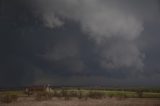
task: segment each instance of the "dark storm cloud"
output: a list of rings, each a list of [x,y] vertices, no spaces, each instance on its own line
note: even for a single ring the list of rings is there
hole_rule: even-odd
[[[0,50],[1,48],[0,57],[0,86],[16,86],[34,84],[51,83],[57,85],[103,85],[114,86],[118,85],[127,86],[134,86],[143,84],[145,86],[149,85],[156,86],[159,81],[158,79],[160,75],[159,58],[160,58],[159,51],[159,32],[158,27],[160,26],[159,13],[159,7],[158,0],[142,0],[140,1],[136,0],[132,1],[122,0],[121,1],[115,0],[43,0],[16,0],[12,1],[8,0],[0,0],[1,5],[0,12]]]
[[[36,11],[43,21],[46,26],[52,28],[63,26],[64,22],[63,19],[73,20],[74,21],[80,23],[81,28],[83,32],[87,34],[92,39],[97,43],[97,48],[103,48],[100,51],[101,58],[104,60],[100,60],[101,65],[107,68],[115,68],[134,67],[139,70],[142,70],[144,64],[143,63],[144,53],[140,51],[136,41],[141,34],[144,30],[144,24],[146,20],[152,19],[158,11],[157,10],[158,8],[157,1],[140,1],[142,2],[134,1],[128,1],[124,0],[120,1],[115,0],[111,1],[110,0],[106,1],[100,0],[80,0],[82,1],[76,0],[49,0],[45,1],[41,0],[36,0],[32,2],[35,3],[35,7]]]

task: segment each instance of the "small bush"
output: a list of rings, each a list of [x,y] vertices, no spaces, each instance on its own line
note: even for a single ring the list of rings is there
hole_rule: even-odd
[[[40,101],[51,100],[54,95],[51,93],[46,92],[42,91],[44,92],[38,92],[36,95],[35,100]]]
[[[105,93],[103,92],[99,92],[93,91],[95,92],[92,91],[90,92],[89,92],[87,96],[94,99],[101,99],[105,97]]]
[[[83,97],[82,91],[79,91],[78,96],[77,94],[78,99],[82,99]]]
[[[70,91],[69,94],[71,97],[78,97],[78,95],[79,97],[78,92],[74,91]]]
[[[60,98],[64,97],[65,100],[69,100],[72,95],[69,93],[69,91],[63,89],[60,91],[54,90],[53,97],[57,97]]]
[[[65,90],[62,90],[61,93],[65,100],[70,100],[71,99],[71,95],[70,95],[69,91]]]
[[[143,91],[141,90],[137,90],[136,92],[138,97],[141,98],[143,97]]]
[[[2,96],[1,95],[0,101],[3,103],[9,103],[16,102],[18,100],[18,96],[15,94],[7,94]]]
[[[79,91],[76,92],[76,96],[74,97],[78,97],[76,98],[83,100],[88,100],[88,95],[83,92],[79,90]]]
[[[53,96],[56,97],[61,98],[62,96],[61,92],[59,92],[56,90],[54,90]]]

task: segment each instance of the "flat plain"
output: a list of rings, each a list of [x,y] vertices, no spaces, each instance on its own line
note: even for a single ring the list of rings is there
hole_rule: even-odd
[[[39,90],[32,91],[32,94],[28,95],[24,90],[14,91],[1,91],[0,94],[0,106],[160,106],[160,95],[159,91],[149,91],[123,90],[98,90],[96,89],[92,90],[80,89],[82,90],[76,89],[53,89],[52,92],[47,92],[43,89]]]

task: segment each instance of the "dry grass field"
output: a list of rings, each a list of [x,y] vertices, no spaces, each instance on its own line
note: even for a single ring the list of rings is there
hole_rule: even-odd
[[[25,90],[13,91],[1,91],[0,94],[0,106],[160,106],[160,95],[159,91],[143,91],[143,92],[140,90],[122,90],[124,91],[118,90],[110,90],[112,91],[106,90],[100,90],[96,89],[92,90],[82,89],[81,90],[77,89],[52,89],[52,92],[46,92],[44,89],[38,90],[37,89],[29,93],[31,94],[26,93]]]

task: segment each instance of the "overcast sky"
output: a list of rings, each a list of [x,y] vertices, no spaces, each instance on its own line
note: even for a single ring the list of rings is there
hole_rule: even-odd
[[[132,87],[160,87],[160,42],[160,0],[0,0],[0,87],[9,86],[18,86],[46,84],[74,86],[87,86]]]

